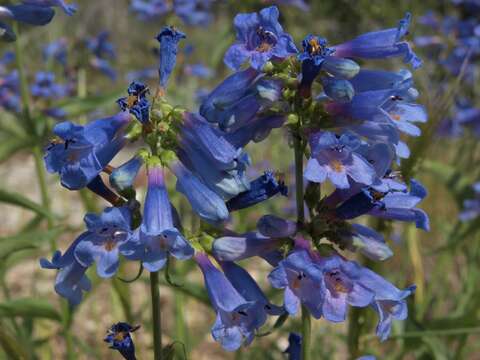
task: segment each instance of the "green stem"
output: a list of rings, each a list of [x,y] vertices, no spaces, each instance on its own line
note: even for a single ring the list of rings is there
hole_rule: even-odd
[[[305,220],[304,207],[304,198],[303,175],[303,146],[299,131],[301,127],[301,123],[299,121],[297,132],[293,133],[294,139],[295,169],[296,198],[297,214],[297,222],[301,228]],[[311,318],[308,309],[302,305],[302,360],[311,360],[311,354],[310,347],[311,339]]]
[[[159,272],[150,272],[150,285],[151,291],[152,311],[153,333],[154,355],[154,360],[162,360],[162,339],[161,316],[160,291],[159,282]]]
[[[311,317],[309,312],[307,308],[303,305],[302,306],[302,360],[310,360],[311,358],[311,353],[310,349],[311,341]]]

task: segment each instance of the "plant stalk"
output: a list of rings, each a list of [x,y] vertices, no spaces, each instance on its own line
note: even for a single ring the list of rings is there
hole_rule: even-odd
[[[304,198],[303,175],[303,147],[302,140],[299,133],[299,129],[302,127],[300,122],[297,131],[293,134],[294,138],[295,170],[296,202],[297,212],[297,222],[300,228],[303,224],[305,219],[304,208]],[[302,360],[311,360],[311,355],[310,347],[311,339],[311,317],[307,308],[302,305],[302,326],[301,330],[302,336]]]
[[[152,311],[153,333],[154,357],[155,360],[162,360],[162,340],[161,317],[160,290],[159,281],[159,272],[150,272],[150,287],[151,291]]]

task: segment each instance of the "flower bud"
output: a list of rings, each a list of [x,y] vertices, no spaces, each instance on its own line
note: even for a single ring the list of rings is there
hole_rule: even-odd
[[[323,78],[322,82],[326,95],[332,99],[339,102],[350,102],[352,99],[355,93],[354,89],[350,82],[347,80],[331,78]]]
[[[339,58],[331,56],[326,57],[322,65],[322,70],[326,71],[335,77],[345,79],[349,79],[355,76],[360,71],[360,67],[357,63],[352,60],[344,58]]]

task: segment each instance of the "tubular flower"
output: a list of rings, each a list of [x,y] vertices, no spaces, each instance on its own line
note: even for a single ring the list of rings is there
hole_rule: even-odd
[[[23,0],[21,1],[25,4],[34,5],[41,7],[60,7],[68,16],[72,16],[77,10],[77,6],[75,5],[68,5],[66,1],[67,0]]]
[[[61,140],[54,140],[49,147],[47,147],[44,159],[47,170],[51,173],[59,173],[62,185],[71,190],[76,190],[84,187],[97,176],[121,149],[125,145],[126,141],[120,130],[130,119],[128,113],[121,112],[114,116],[93,121],[84,126],[76,125],[70,122],[64,122],[57,124],[54,128],[54,132]]]
[[[246,301],[222,272],[213,265],[206,254],[202,253],[198,253],[195,257],[196,261],[203,273],[205,284],[211,303],[217,314],[216,320],[212,330],[212,335],[215,340],[220,343],[225,350],[230,351],[235,351],[244,343],[247,345],[251,343],[255,335],[256,330],[266,322],[266,316],[263,303],[256,301]]]
[[[144,208],[143,221],[139,233],[139,240],[140,244],[143,249],[140,259],[146,269],[152,272],[158,271],[164,267],[169,254],[180,260],[184,260],[193,256],[194,250],[180,232],[174,225],[172,209],[168,196],[164,181],[163,167],[159,166],[153,166],[148,169],[148,188]]]
[[[178,48],[178,44],[181,40],[186,38],[186,35],[173,27],[164,27],[161,31],[156,38],[160,45],[160,63],[159,70],[160,82],[160,86],[165,89],[169,78],[175,66]]]
[[[119,322],[114,324],[108,329],[106,337],[103,340],[109,344],[111,349],[118,350],[123,357],[127,360],[136,360],[134,343],[130,333],[137,331],[141,326],[133,326],[127,323],[123,322]]]

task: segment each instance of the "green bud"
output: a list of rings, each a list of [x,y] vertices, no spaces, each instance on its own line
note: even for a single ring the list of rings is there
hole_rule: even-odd
[[[268,61],[264,66],[262,70],[262,71],[266,73],[270,73],[274,71],[274,66],[272,62]]]
[[[295,125],[297,124],[299,120],[298,115],[294,114],[290,114],[287,116],[287,120],[286,124],[289,125]]]

